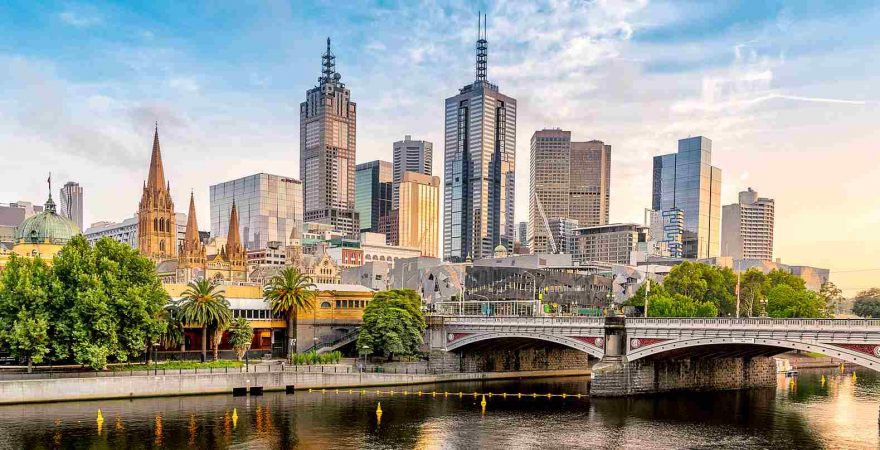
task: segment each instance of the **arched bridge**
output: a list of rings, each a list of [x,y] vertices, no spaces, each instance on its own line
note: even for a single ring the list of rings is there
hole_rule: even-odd
[[[428,342],[432,350],[458,351],[501,347],[520,342],[530,342],[537,346],[547,342],[579,350],[596,358],[617,357],[626,362],[648,359],[654,360],[686,358],[741,357],[768,356],[791,350],[817,352],[874,370],[880,370],[880,320],[864,319],[782,319],[760,318],[681,318],[513,317],[435,316],[429,318]]]

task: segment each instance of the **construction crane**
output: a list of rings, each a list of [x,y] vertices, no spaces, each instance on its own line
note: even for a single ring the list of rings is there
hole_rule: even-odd
[[[555,254],[559,252],[552,232],[549,225],[549,222],[544,211],[542,204],[536,192],[534,195],[539,213],[541,217],[546,230],[548,235],[548,242],[551,248],[551,253]]]

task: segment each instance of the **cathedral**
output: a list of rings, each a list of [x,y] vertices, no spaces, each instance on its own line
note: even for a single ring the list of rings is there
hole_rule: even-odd
[[[204,278],[226,283],[230,282],[238,283],[247,281],[247,254],[241,242],[237,209],[233,202],[226,241],[222,245],[215,241],[213,245],[207,245],[200,240],[193,194],[191,193],[185,236],[179,244],[173,202],[170,192],[170,183],[165,181],[157,126],[156,126],[148,178],[144,184],[138,215],[138,244],[141,253],[156,263],[158,276],[165,283],[187,283],[194,280]],[[207,255],[208,247],[217,248],[216,252]]]

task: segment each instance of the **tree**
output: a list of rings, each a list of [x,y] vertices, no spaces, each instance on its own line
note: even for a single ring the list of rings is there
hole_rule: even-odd
[[[781,318],[794,318],[798,317],[817,318],[826,317],[826,310],[825,305],[821,297],[815,292],[803,288],[797,289],[790,284],[784,282],[772,287],[767,291],[767,312],[770,317]]]
[[[207,359],[207,332],[209,327],[218,324],[228,324],[231,320],[231,310],[222,290],[218,290],[217,286],[208,280],[203,278],[189,283],[187,289],[182,293],[180,309],[182,319],[185,323],[197,325],[202,328],[202,342],[201,349],[203,362]]]
[[[274,314],[283,314],[287,323],[287,337],[295,341],[297,337],[297,322],[299,310],[308,311],[314,309],[314,300],[317,294],[316,289],[310,277],[303,275],[297,268],[287,267],[278,274],[272,277],[264,287],[263,292],[264,300],[270,304]],[[289,354],[295,353],[295,348],[287,349]]]
[[[709,302],[713,304],[721,315],[733,315],[735,311],[735,289],[736,279],[732,270],[728,268],[722,268],[705,264],[686,261],[673,267],[663,282],[664,288],[671,294],[679,294],[692,299],[698,304]]]
[[[853,314],[861,317],[876,318],[880,318],[880,288],[872,288],[859,292],[853,299],[854,301],[852,309]]]
[[[244,354],[250,349],[254,334],[253,330],[248,321],[244,318],[239,317],[235,320],[229,329],[230,343],[239,361],[243,358]]]
[[[181,347],[184,350],[185,341],[184,324],[181,318],[180,305],[180,301],[171,300],[163,309],[160,316],[162,324],[158,342],[165,348]]]
[[[423,333],[426,327],[426,322],[421,307],[421,299],[415,291],[408,289],[401,289],[377,292],[365,308],[363,316],[363,324],[359,333],[357,342],[358,348],[369,347],[369,353],[379,353],[387,356],[390,362],[395,355],[408,356],[419,354],[423,341]]]
[[[773,269],[766,275],[768,288],[772,288],[779,285],[785,284],[797,291],[806,289],[804,280],[796,275],[780,269]]]
[[[819,295],[825,306],[827,316],[831,316],[836,313],[838,313],[842,304],[846,300],[842,294],[842,290],[837,287],[833,282],[827,281],[821,285]]]
[[[98,241],[93,249],[82,236],[76,236],[69,241],[54,258],[52,268],[60,284],[60,293],[49,300],[49,333],[51,337],[52,357],[58,360],[71,360],[98,369],[105,367],[109,359],[124,362],[143,353],[150,343],[159,337],[162,329],[161,311],[169,299],[157,277],[154,264],[129,246],[104,238]]]
[[[48,302],[50,297],[58,293],[58,283],[50,267],[38,257],[32,260],[13,255],[5,269],[0,276],[0,342],[14,357],[27,359],[28,373],[32,371],[33,363],[40,363],[50,351],[49,320]]]

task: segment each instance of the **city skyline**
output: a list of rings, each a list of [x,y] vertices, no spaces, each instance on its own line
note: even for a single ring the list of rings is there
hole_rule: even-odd
[[[489,4],[490,77],[519,101],[516,220],[527,217],[528,137],[539,128],[560,126],[615,145],[610,222],[638,221],[649,200],[651,156],[673,152],[677,139],[703,134],[715,142],[713,164],[726,172],[721,202],[728,205],[747,184],[778,201],[775,254],[785,261],[831,267],[833,279],[849,293],[869,285],[869,275],[840,277],[840,270],[873,268],[871,255],[880,250],[880,239],[868,232],[880,221],[870,146],[878,134],[868,123],[877,113],[876,98],[864,98],[866,83],[877,77],[872,60],[845,75],[814,70],[805,80],[798,73],[825,57],[830,67],[848,67],[830,55],[829,42],[818,36],[810,51],[770,32],[779,29],[804,38],[819,21],[845,42],[849,55],[874,47],[857,39],[878,13],[856,3],[839,10],[802,11],[794,5],[746,12],[729,6],[714,11],[688,10],[689,16],[669,5],[589,6],[582,10],[564,4],[544,10]],[[213,52],[161,26],[175,11],[168,11],[147,22],[128,39],[112,46],[94,30],[121,33],[118,23],[148,16],[150,12],[51,3],[23,23],[13,24],[27,5],[3,5],[0,24],[11,30],[11,49],[0,52],[11,76],[0,85],[5,90],[23,86],[22,92],[47,92],[26,105],[23,94],[10,94],[0,111],[14,118],[0,128],[4,147],[28,149],[10,163],[12,176],[0,189],[3,202],[41,201],[44,161],[56,161],[59,179],[77,179],[90,194],[83,227],[98,220],[122,220],[132,214],[135,202],[115,199],[137,197],[137,180],[143,179],[153,119],[162,122],[164,155],[176,205],[185,205],[187,191],[194,188],[200,217],[208,217],[208,185],[262,171],[293,173],[297,170],[295,106],[314,81],[321,46],[328,33],[311,24],[277,65],[262,60],[228,78],[194,68],[214,69],[223,63],[198,63]],[[404,133],[437,143],[442,142],[442,99],[472,74],[472,29],[476,6],[422,11],[437,29],[405,39],[401,51],[415,60],[413,77],[392,82],[386,76],[395,38],[383,35],[357,42],[358,31],[333,28],[334,51],[361,108],[358,162],[390,158],[388,147]],[[45,42],[24,43],[29,34],[24,28],[34,19],[66,36],[85,38],[50,52]],[[126,68],[104,72],[71,66],[70,56],[84,53],[124,59]],[[371,92],[370,86],[398,87],[401,92],[424,82],[439,65],[442,80],[420,91],[417,98]],[[530,59],[540,50],[555,50],[552,62],[569,73],[547,74]],[[840,239],[815,242],[819,229],[842,226]],[[398,18],[377,13],[369,19],[379,24],[413,18],[413,11],[401,11]],[[316,17],[281,11],[280,20],[315,22]],[[344,7],[332,24],[350,24],[356,13]],[[611,119],[627,110],[642,112],[637,123]],[[210,10],[196,6],[191,21],[207,24]],[[596,107],[584,108],[572,95],[589,92]],[[698,31],[676,31],[682,23],[705,21]],[[553,109],[528,87],[561,104]],[[575,19],[587,17],[585,30],[572,30]],[[846,27],[847,18],[859,16],[863,27]],[[308,13],[325,19],[330,13],[314,6]],[[271,112],[281,118],[268,120],[252,104]],[[270,20],[265,34],[284,33]],[[75,117],[84,111],[95,113],[88,123]],[[827,152],[828,135],[836,135],[834,152]],[[861,170],[857,174],[843,169],[837,159]],[[276,78],[259,74],[268,63]],[[529,15],[540,15],[548,25],[537,24]],[[795,183],[788,180],[793,168],[799,173]],[[203,150],[210,148],[212,161],[205,161]],[[550,26],[558,26],[561,36],[552,36]],[[248,161],[241,161],[241,148],[247,148]],[[237,115],[221,114],[214,110],[235,110]],[[702,42],[707,50],[693,48],[693,42]],[[442,167],[435,154],[434,173]],[[25,123],[25,112],[38,119]],[[241,37],[246,42],[269,38]],[[454,30],[450,39],[436,37]],[[826,205],[818,215],[813,205]]]

